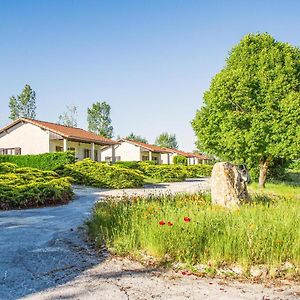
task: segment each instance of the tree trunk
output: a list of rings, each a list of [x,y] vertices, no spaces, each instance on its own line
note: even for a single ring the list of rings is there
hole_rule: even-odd
[[[267,176],[268,166],[269,168],[270,160],[268,159],[266,160],[260,160],[260,165],[259,163],[260,168],[259,181],[259,187],[261,188],[265,188],[265,184]]]

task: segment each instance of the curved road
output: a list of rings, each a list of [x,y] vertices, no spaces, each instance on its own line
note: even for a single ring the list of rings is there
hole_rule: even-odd
[[[191,192],[208,188],[207,180],[193,180],[181,183],[161,184],[140,189],[113,191],[106,191],[88,188],[75,188],[75,199],[67,205],[62,206],[23,210],[0,211],[0,299],[16,299],[48,288],[55,287],[63,283],[70,281],[85,270],[100,262],[103,256],[99,257],[93,251],[84,241],[84,236],[78,228],[89,217],[95,201],[108,195],[119,195],[125,193],[140,193],[144,194],[156,192]]]

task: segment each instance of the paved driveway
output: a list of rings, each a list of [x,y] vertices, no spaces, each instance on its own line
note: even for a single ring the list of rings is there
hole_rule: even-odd
[[[109,195],[115,195],[125,193],[141,193],[139,194],[170,192],[191,192],[208,188],[208,180],[193,180],[183,183],[161,184],[140,189],[117,191],[103,191],[87,188],[75,188],[76,199],[67,205],[35,209],[0,212],[0,299],[16,299],[26,295],[62,284],[71,280],[85,270],[100,262],[104,257],[95,256],[93,250],[88,247],[84,241],[84,236],[78,228],[90,214],[95,201]]]

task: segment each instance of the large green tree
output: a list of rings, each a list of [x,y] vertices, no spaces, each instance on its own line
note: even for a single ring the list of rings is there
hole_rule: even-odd
[[[110,116],[111,109],[110,105],[106,102],[97,102],[92,104],[91,108],[88,108],[87,112],[87,116],[88,126],[89,131],[93,132],[100,135],[108,138],[112,138],[113,136],[113,129],[112,122]]]
[[[223,159],[239,163],[244,161],[251,167],[259,166],[260,171],[259,178],[259,185],[264,188],[269,166],[277,159],[288,159],[299,158],[300,146],[300,50],[287,43],[277,41],[268,33],[262,34],[248,34],[230,52],[223,69],[213,78],[209,89],[204,95],[204,105],[197,113],[192,125],[198,138],[198,147],[209,153],[214,154]]]
[[[60,115],[59,114],[58,122],[59,124],[72,127],[77,127],[77,118],[78,116],[77,111],[77,107],[75,106],[67,106],[66,109],[67,110]]]
[[[145,143],[148,143],[147,139],[142,137],[143,136],[137,135],[133,134],[135,133],[131,133],[125,138],[129,140]]]
[[[166,132],[162,132],[155,140],[155,145],[162,147],[170,148],[174,149],[178,149],[178,144],[176,139],[176,135],[174,134],[170,134]]]
[[[10,97],[9,102],[10,115],[10,119],[15,120],[22,117],[27,118],[35,119],[36,115],[36,102],[35,104],[36,97],[35,90],[34,92],[30,86],[31,85],[26,84],[23,90],[20,95]]]

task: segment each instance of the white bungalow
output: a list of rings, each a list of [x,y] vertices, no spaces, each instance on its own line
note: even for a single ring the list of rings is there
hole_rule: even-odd
[[[117,141],[119,143],[114,147],[115,155],[115,161],[156,161],[159,165],[164,163],[169,164],[171,163],[170,158],[170,154],[168,150],[157,146],[144,143],[136,141],[125,139],[121,139]],[[101,152],[101,160],[108,162],[112,161],[112,147],[105,147]]]
[[[115,161],[114,152],[114,148],[117,143],[114,141],[85,130],[78,128],[61,125],[53,123],[47,122],[24,118],[20,118],[0,130],[0,154],[22,155],[29,154],[37,154],[73,150],[77,159],[81,160],[85,158],[90,158],[96,161],[101,161],[101,150],[105,147],[110,147],[112,154],[112,161]]]

